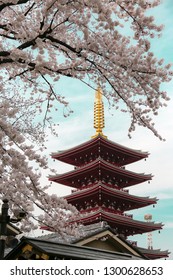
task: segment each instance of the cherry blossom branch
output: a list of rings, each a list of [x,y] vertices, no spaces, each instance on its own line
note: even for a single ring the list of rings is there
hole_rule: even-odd
[[[29,0],[20,0],[16,2],[15,0],[15,3],[11,1],[8,2],[0,5],[0,12],[4,9],[11,6],[14,6],[22,4],[27,4],[25,3],[29,2]]]

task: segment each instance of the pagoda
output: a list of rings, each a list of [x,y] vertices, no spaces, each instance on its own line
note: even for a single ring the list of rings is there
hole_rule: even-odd
[[[128,165],[148,157],[148,153],[126,147],[111,141],[103,134],[104,122],[104,105],[102,99],[102,93],[100,88],[98,88],[95,95],[94,110],[94,127],[96,131],[95,135],[89,140],[75,147],[62,151],[55,152],[51,155],[53,159],[72,165],[74,169],[68,172],[49,177],[49,180],[72,188],[72,193],[64,197],[66,200],[77,208],[81,215],[77,218],[75,222],[81,223],[86,226],[100,222],[106,223],[120,236],[126,239],[133,235],[146,233],[162,229],[163,225],[162,223],[149,222],[133,219],[133,215],[127,213],[128,211],[156,204],[158,198],[142,197],[136,196],[129,193],[129,189],[133,186],[147,181],[149,182],[152,178],[151,174],[138,173],[128,170]]]

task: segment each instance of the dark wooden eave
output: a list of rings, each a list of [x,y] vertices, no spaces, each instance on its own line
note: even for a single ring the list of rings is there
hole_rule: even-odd
[[[142,183],[143,182],[151,180],[152,176],[151,174],[137,173],[130,171],[120,167],[118,167],[105,161],[101,158],[99,158],[94,161],[88,164],[81,167],[65,173],[63,174],[58,174],[54,176],[50,176],[48,180],[55,182],[68,186],[76,188],[80,188],[82,183],[80,183],[86,179],[84,178],[92,177],[97,179],[98,181],[103,180],[104,177],[110,176],[110,178],[114,180],[116,185],[120,188],[123,188]]]
[[[115,200],[121,211],[126,211],[151,205],[158,203],[156,198],[144,197],[135,196],[128,193],[128,192],[109,187],[101,182],[98,182],[98,183],[83,189],[81,189],[78,191],[74,191],[70,194],[64,197],[68,202],[69,203],[77,207],[76,205],[81,205],[81,206],[85,203],[92,201],[98,202],[100,205],[106,201],[109,201],[110,206]]]
[[[42,240],[34,238],[22,238],[20,243],[8,254],[3,258],[7,260],[26,259],[45,259],[56,260],[60,259],[71,260],[140,260],[145,258],[140,257],[125,253],[114,252],[93,248],[83,246],[79,246],[72,244],[65,244],[54,242]]]
[[[97,136],[99,137],[94,138],[75,147],[62,151],[55,152],[51,154],[52,158],[75,166],[79,166],[83,164],[83,159],[81,159],[87,155],[85,154],[93,154],[97,156],[97,157],[100,156],[100,153],[107,153],[112,154],[115,156],[117,164],[120,165],[125,165],[147,158],[149,154],[148,152],[143,152],[139,150],[131,149],[104,138],[100,136]]]
[[[168,258],[170,253],[168,250],[165,250],[163,251],[159,249],[149,249],[138,247],[137,247],[139,251],[147,257],[147,258],[155,260],[156,259],[164,258]]]
[[[86,225],[94,223],[101,221],[104,221],[108,223],[108,225],[114,229],[117,229],[118,233],[118,234],[122,234],[126,236],[137,234],[140,234],[157,230],[161,230],[163,226],[163,224],[162,223],[148,222],[144,222],[136,220],[133,219],[124,215],[115,214],[114,212],[106,210],[101,207],[97,207],[91,211],[84,211],[83,216],[81,216],[77,219],[75,219],[75,222],[84,223],[82,224]]]

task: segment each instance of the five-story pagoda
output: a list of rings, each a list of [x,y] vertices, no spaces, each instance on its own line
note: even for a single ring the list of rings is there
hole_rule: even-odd
[[[161,229],[163,225],[160,223],[146,222],[134,220],[132,215],[124,212],[147,206],[152,204],[156,204],[157,199],[155,198],[132,196],[126,188],[146,181],[150,181],[152,177],[151,174],[135,173],[125,168],[129,164],[148,157],[148,153],[143,152],[125,147],[109,140],[107,138],[102,131],[104,127],[104,107],[102,99],[102,94],[100,88],[96,92],[94,108],[94,126],[96,133],[90,140],[80,145],[64,151],[52,154],[52,158],[70,164],[74,166],[74,170],[66,173],[50,177],[49,179],[54,182],[74,188],[71,194],[65,197],[67,201],[76,207],[82,215],[77,221],[87,225],[100,221],[104,221],[119,233],[125,237],[130,235],[139,234]]]
[[[125,213],[128,211],[144,207],[149,205],[153,205],[157,203],[157,198],[141,197],[133,195],[129,193],[129,187],[151,180],[152,174],[136,173],[128,170],[125,166],[138,161],[147,158],[149,154],[141,151],[128,148],[111,141],[103,134],[104,122],[104,105],[102,99],[101,89],[98,88],[95,95],[94,112],[94,126],[96,133],[90,140],[70,149],[52,154],[52,158],[74,166],[73,170],[68,172],[49,177],[49,180],[73,188],[71,193],[64,198],[79,210],[80,214],[76,221],[85,225],[89,225],[100,222],[106,222],[117,234],[122,236],[126,239],[130,235],[140,234],[162,229],[163,223],[158,223],[141,221],[133,219],[133,215]],[[152,258],[162,257],[166,257],[168,252],[164,250],[165,254],[159,256],[161,250],[154,255],[154,250]],[[149,251],[146,251],[146,256]]]

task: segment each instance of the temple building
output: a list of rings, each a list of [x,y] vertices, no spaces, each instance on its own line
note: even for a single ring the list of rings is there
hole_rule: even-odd
[[[129,193],[129,189],[135,185],[152,180],[152,174],[137,173],[128,170],[128,165],[148,157],[148,153],[126,147],[111,141],[103,134],[104,122],[104,105],[102,99],[102,93],[100,88],[98,88],[95,95],[94,112],[94,126],[96,133],[90,140],[70,149],[53,153],[52,158],[59,161],[73,165],[74,169],[63,174],[59,174],[49,177],[50,181],[58,183],[72,188],[72,192],[64,198],[69,202],[76,207],[81,214],[75,221],[86,226],[93,225],[99,222],[102,222],[109,226],[116,234],[127,240],[129,236],[146,233],[162,229],[163,224],[150,221],[141,221],[134,219],[132,214],[128,213],[128,211],[156,204],[158,198],[142,197],[136,196]],[[140,248],[148,258],[160,258],[168,256],[168,251],[155,250],[151,248],[144,249]]]

